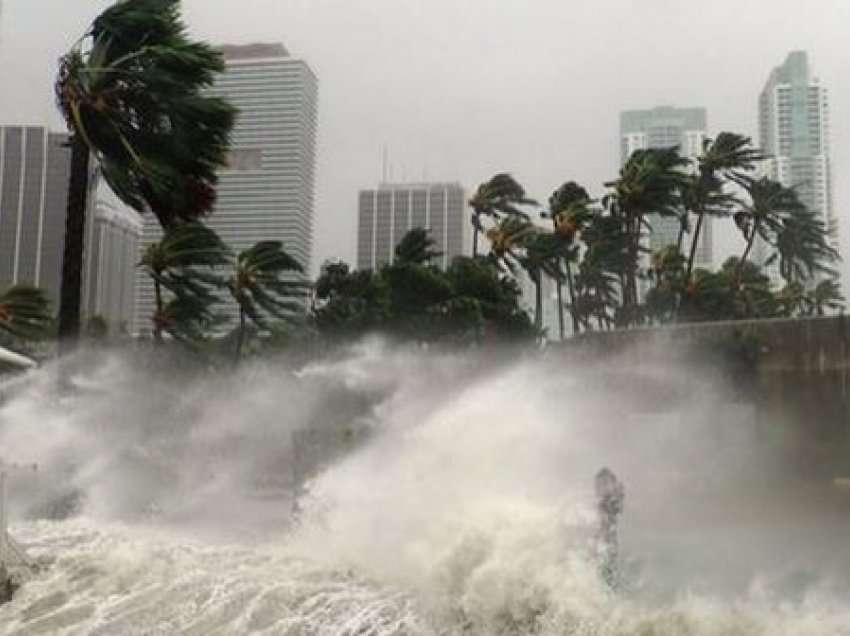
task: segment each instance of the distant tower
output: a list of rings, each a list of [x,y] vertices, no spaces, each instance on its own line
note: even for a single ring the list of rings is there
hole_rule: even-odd
[[[683,156],[694,158],[701,154],[703,143],[707,135],[707,117],[705,108],[677,108],[662,106],[650,109],[622,111],[620,117],[620,137],[621,165],[625,163],[631,154],[638,149],[677,147]],[[648,243],[649,249],[654,252],[677,242],[681,225],[676,218],[651,215],[648,221],[652,229]],[[699,243],[695,257],[695,266],[709,269],[713,267],[713,248],[712,221],[710,217],[704,219]]]
[[[446,267],[454,257],[465,253],[467,226],[465,215],[465,197],[463,187],[457,183],[425,183],[403,184],[382,183],[375,189],[359,191],[358,209],[357,269],[374,269],[393,261],[395,248],[408,230],[416,228],[426,228],[434,240],[437,249],[444,254],[437,264]]]
[[[789,54],[783,64],[773,69],[759,97],[759,128],[760,146],[769,157],[763,167],[765,175],[788,186],[796,187],[802,201],[808,208],[821,216],[831,234],[832,246],[838,250],[838,221],[833,211],[829,135],[829,110],[827,89],[812,74],[806,51],[794,51]],[[754,260],[761,265],[771,256],[771,248],[758,240],[754,248]],[[778,272],[773,266],[768,273],[779,284]]]
[[[70,152],[67,146],[67,134],[50,132],[45,126],[0,126],[0,286],[19,284],[33,285],[44,289],[54,309],[58,308],[70,165]]]
[[[238,111],[228,166],[220,171],[215,210],[204,222],[234,251],[241,251],[262,240],[278,240],[308,273],[311,265],[314,217],[314,188],[318,95],[318,79],[305,61],[291,57],[282,43],[220,46],[225,59],[225,70],[216,80],[209,94],[227,99]],[[137,299],[133,333],[150,332],[154,304],[153,286],[148,277],[140,272],[137,279]],[[149,215],[145,218],[141,250],[158,239],[161,233],[155,218]],[[216,309],[231,318],[230,328],[237,314],[236,306],[228,302]]]

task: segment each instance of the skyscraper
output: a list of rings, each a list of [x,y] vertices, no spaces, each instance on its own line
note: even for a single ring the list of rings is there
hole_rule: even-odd
[[[54,310],[58,308],[65,229],[65,221],[70,163],[70,152],[66,145],[68,135],[51,132],[44,126],[0,126],[0,285],[25,284],[37,286],[45,290]]]
[[[653,148],[663,148],[677,146],[682,155],[693,158],[701,154],[703,143],[707,134],[707,117],[705,108],[675,108],[667,106],[644,110],[631,110],[622,112],[620,118],[621,163],[623,164],[635,150]],[[652,229],[648,243],[649,249],[653,252],[672,244],[677,244],[681,224],[676,218],[651,215],[648,221]],[[713,243],[711,218],[705,218],[703,224],[695,258],[696,267],[712,268],[713,264]]]
[[[235,251],[244,250],[260,240],[278,240],[283,242],[285,250],[309,271],[312,249],[316,126],[317,122],[317,79],[305,61],[291,57],[282,44],[254,44],[242,46],[222,45],[226,66],[209,93],[224,98],[238,109],[228,167],[221,171],[214,212],[205,222]],[[134,333],[149,331],[154,304],[152,282],[141,272],[137,281],[137,297]],[[160,230],[154,217],[147,217],[143,229],[142,249],[159,238]],[[221,312],[236,317],[236,307],[229,303],[220,307]]]
[[[393,261],[395,248],[407,231],[416,228],[428,229],[437,249],[444,254],[437,264],[446,267],[454,257],[464,254],[468,224],[465,218],[465,199],[463,187],[456,183],[382,184],[376,189],[359,191],[358,220],[357,269],[374,269]]]
[[[759,124],[760,146],[769,157],[763,166],[764,174],[788,186],[795,187],[803,203],[811,210],[820,215],[830,232],[833,247],[838,248],[838,222],[833,210],[829,138],[829,106],[827,89],[812,74],[806,51],[794,51],[789,54],[783,64],[773,69],[759,97]],[[754,260],[763,264],[770,255],[769,247],[758,240],[754,249]],[[771,277],[777,279],[777,271],[770,271]]]
[[[67,133],[52,133],[44,126],[0,126],[0,286],[24,284],[42,288],[50,301],[52,310],[58,312],[64,245],[70,163],[71,159]],[[99,315],[115,328],[131,319],[133,286],[139,230],[136,215],[116,200],[108,206],[98,195],[99,180],[93,171],[90,185],[84,256],[83,297],[83,318]]]
[[[141,231],[141,220],[135,212],[124,205],[110,192],[102,192],[87,223],[85,260],[84,264],[82,310],[84,318],[98,316],[104,319],[112,332],[129,330],[134,313],[136,269],[138,261],[138,248]]]

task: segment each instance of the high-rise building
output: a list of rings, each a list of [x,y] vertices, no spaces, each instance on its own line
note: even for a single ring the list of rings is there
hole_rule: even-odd
[[[102,192],[87,223],[86,247],[83,280],[82,312],[84,319],[97,316],[105,320],[111,332],[116,333],[129,331],[134,312],[136,269],[139,257],[138,250],[141,231],[141,220],[135,212],[119,202],[111,192]]]
[[[0,126],[0,286],[19,284],[33,285],[44,290],[55,313],[59,307],[71,156],[67,133],[54,133],[42,126]],[[132,315],[133,273],[137,257],[138,221],[135,214],[116,201],[108,207],[98,196],[99,179],[94,171],[90,183],[84,254],[83,299],[83,320],[98,314],[115,328],[128,323]]]
[[[45,290],[54,310],[58,309],[65,231],[65,223],[70,165],[70,152],[66,144],[68,135],[51,132],[44,126],[0,126],[0,285],[24,284],[37,286]]]
[[[396,246],[408,231],[415,228],[423,228],[428,230],[442,256],[437,263],[445,268],[454,257],[464,254],[468,224],[465,218],[465,199],[463,187],[457,183],[439,183],[393,184],[383,183],[376,189],[359,191],[358,220],[357,269],[375,269],[386,263],[392,263]]]
[[[318,90],[317,79],[305,61],[291,57],[282,44],[253,44],[242,46],[227,45],[221,47],[226,66],[225,71],[219,75],[209,93],[226,99],[238,109],[228,167],[220,171],[216,205],[213,213],[205,222],[235,251],[243,250],[262,240],[283,241],[284,249],[309,271],[312,256],[315,153]],[[137,298],[133,333],[148,332],[154,305],[152,282],[140,272],[137,282]],[[160,238],[160,230],[154,218],[145,218],[141,249]],[[236,317],[236,307],[229,302],[219,307],[220,313]]]
[[[803,203],[811,210],[820,215],[831,234],[832,246],[838,249],[838,221],[833,211],[829,135],[829,106],[827,89],[812,74],[806,51],[794,51],[789,54],[783,64],[773,69],[759,97],[759,126],[760,146],[769,157],[763,167],[764,174],[790,187],[795,187]],[[763,264],[770,255],[770,247],[758,240],[754,247],[754,260]],[[769,273],[773,279],[779,279],[774,267]]]
[[[683,156],[694,158],[701,154],[704,141],[707,135],[707,117],[705,108],[678,108],[662,106],[644,110],[631,110],[622,112],[620,118],[621,164],[625,163],[634,151],[639,149],[677,147]],[[651,215],[648,221],[652,230],[648,242],[649,249],[653,252],[672,244],[677,244],[681,224],[676,218]],[[696,267],[713,268],[713,240],[711,218],[706,218],[703,222],[700,238],[695,257]]]

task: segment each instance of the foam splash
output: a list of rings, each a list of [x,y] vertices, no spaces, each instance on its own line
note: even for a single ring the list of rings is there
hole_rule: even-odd
[[[238,375],[197,380],[150,376],[117,357],[99,361],[83,374],[87,387],[72,396],[58,394],[51,369],[33,374],[0,409],[0,450],[41,464],[38,483],[13,483],[18,520],[40,513],[46,500],[73,491],[78,495],[77,515],[65,521],[23,520],[12,529],[33,555],[51,565],[0,611],[0,634],[193,634],[572,634],[588,636],[746,635],[847,636],[850,632],[850,598],[840,575],[850,560],[845,540],[848,520],[833,504],[803,495],[792,480],[766,492],[742,487],[762,466],[747,429],[747,411],[722,410],[722,387],[702,389],[683,406],[661,409],[645,391],[647,373],[686,394],[701,378],[682,369],[625,370],[643,388],[611,387],[597,369],[575,369],[560,360],[502,360],[391,349],[374,340],[335,359],[294,371],[278,364],[247,368]],[[597,521],[592,478],[602,465],[612,466],[630,491],[620,533],[627,584],[615,595],[600,577],[593,544]],[[311,477],[297,525],[288,523],[295,484],[293,434],[310,427],[344,432],[357,422],[368,427],[369,434]]]

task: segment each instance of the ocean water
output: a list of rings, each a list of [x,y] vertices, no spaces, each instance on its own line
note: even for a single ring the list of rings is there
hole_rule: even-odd
[[[621,368],[614,359],[600,366],[576,368],[566,359],[426,354],[369,341],[327,362],[293,370],[283,362],[246,368],[238,374],[200,379],[147,371],[117,356],[90,359],[77,370],[75,391],[57,390],[56,370],[42,369],[6,388],[0,414],[0,457],[7,461],[38,462],[38,473],[13,472],[10,485],[11,532],[40,566],[11,602],[0,607],[0,634],[130,634],[447,635],[536,634],[598,636],[850,636],[850,504],[844,494],[797,477],[774,451],[758,442],[751,406],[729,403],[723,383],[699,370],[670,367]],[[602,465],[611,467],[626,485],[626,505],[621,524],[621,586],[613,591],[601,580],[595,556],[594,474]]]

